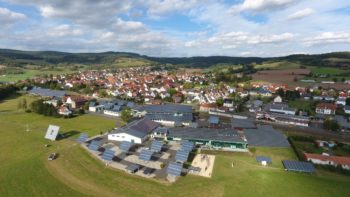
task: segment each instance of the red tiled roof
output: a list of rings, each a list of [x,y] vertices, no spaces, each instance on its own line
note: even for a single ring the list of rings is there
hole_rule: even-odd
[[[318,104],[317,104],[316,108],[328,109],[335,110],[336,110],[337,106],[335,104],[331,103],[320,103]]]
[[[337,164],[348,165],[350,165],[350,157],[334,156],[329,156],[318,154],[305,153],[304,156],[305,154],[306,159],[316,159],[324,161],[331,161]]]

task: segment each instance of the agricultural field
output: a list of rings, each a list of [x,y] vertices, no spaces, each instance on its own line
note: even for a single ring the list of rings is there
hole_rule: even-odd
[[[148,66],[152,64],[152,62],[148,60],[140,58],[135,58],[119,57],[121,58],[117,58],[112,65],[115,67],[121,67],[119,68],[126,67],[133,67]]]
[[[216,155],[216,159],[212,178],[206,178],[189,175],[182,177],[174,184],[162,183],[130,175],[123,172],[106,167],[103,163],[94,158],[74,141],[82,131],[92,136],[113,128],[117,120],[89,115],[84,115],[69,119],[46,117],[21,111],[15,108],[20,97],[0,102],[0,151],[0,196],[131,196],[260,196],[347,196],[350,192],[350,178],[343,175],[333,174],[325,171],[319,170],[313,175],[298,173],[289,173],[284,171],[280,159],[297,159],[291,148],[256,148],[251,155],[244,153],[233,153],[211,152]],[[70,137],[54,142],[49,142],[43,137],[49,124],[59,125],[61,129],[60,133],[65,133]],[[264,155],[272,158],[273,164],[267,167],[263,167],[255,161],[254,155]],[[53,161],[48,161],[47,156],[53,152],[59,153],[59,157]],[[51,147],[44,147],[48,142]],[[28,125],[29,131],[25,131]]]
[[[298,80],[305,77],[311,71],[308,69],[286,69],[282,70],[269,70],[259,71],[255,73],[251,76],[254,81],[261,81],[266,82],[283,84],[287,84],[291,86],[297,86],[298,82]]]
[[[296,63],[287,61],[267,61],[260,64],[256,64],[255,63],[254,68],[258,70],[271,69],[277,70],[280,69],[295,69],[300,68],[301,64]]]

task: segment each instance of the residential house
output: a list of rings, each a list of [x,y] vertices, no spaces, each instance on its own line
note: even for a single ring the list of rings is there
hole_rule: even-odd
[[[78,96],[68,96],[65,103],[69,105],[72,109],[77,109],[83,107],[84,105],[87,101],[84,97]]]
[[[315,164],[322,165],[331,165],[336,167],[336,166],[340,165],[343,169],[350,170],[350,157],[336,156],[332,156],[317,154],[305,153],[304,156],[306,160]]]
[[[330,115],[334,115],[337,108],[337,106],[335,104],[331,103],[319,103],[318,105],[317,103],[316,109],[316,113],[319,114]]]

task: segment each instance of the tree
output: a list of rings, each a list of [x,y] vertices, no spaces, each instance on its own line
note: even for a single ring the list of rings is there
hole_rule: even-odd
[[[176,92],[177,93],[176,89],[172,88],[171,87],[168,91],[168,93],[171,95],[169,96],[173,96]]]
[[[326,119],[323,124],[324,128],[328,130],[334,131],[338,131],[340,128],[339,124],[334,120],[330,119]]]
[[[224,103],[224,99],[223,98],[219,98],[216,100],[216,104],[219,106],[223,106]]]
[[[131,109],[128,107],[127,107],[123,109],[121,113],[121,119],[126,122],[129,122],[132,118]]]
[[[346,99],[346,105],[350,105],[350,97]]]

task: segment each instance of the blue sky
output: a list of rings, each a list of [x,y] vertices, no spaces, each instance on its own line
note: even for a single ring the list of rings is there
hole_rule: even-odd
[[[322,53],[334,51],[350,51],[350,1],[340,0],[98,0],[6,0],[0,0],[0,24],[2,24],[0,34],[0,48],[7,48],[27,50],[53,50],[75,52],[125,51],[154,56],[199,56],[218,55],[241,56],[279,56],[298,53]]]

